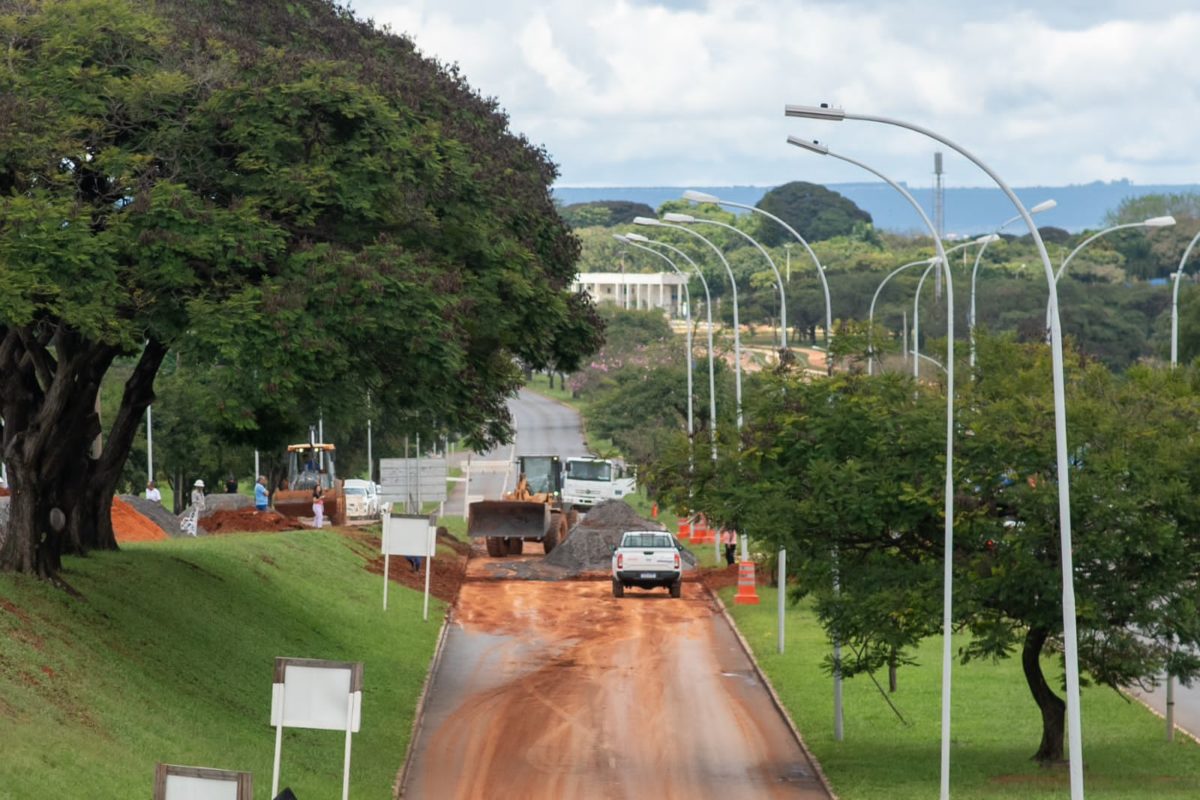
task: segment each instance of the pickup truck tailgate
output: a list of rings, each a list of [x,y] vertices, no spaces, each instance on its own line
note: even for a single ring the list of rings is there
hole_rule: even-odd
[[[644,549],[622,548],[623,557],[623,571],[633,572],[644,570],[648,572],[673,571],[675,567],[675,559],[678,552],[673,548],[650,548]]]

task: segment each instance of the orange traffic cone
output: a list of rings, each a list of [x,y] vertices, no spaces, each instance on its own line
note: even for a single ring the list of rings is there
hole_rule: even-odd
[[[741,605],[757,605],[761,602],[756,592],[755,571],[755,563],[749,560],[739,562],[738,577],[738,588],[734,598],[734,603]]]
[[[678,522],[677,527],[677,537],[681,540],[688,540],[691,535],[691,526],[689,518],[677,518]]]

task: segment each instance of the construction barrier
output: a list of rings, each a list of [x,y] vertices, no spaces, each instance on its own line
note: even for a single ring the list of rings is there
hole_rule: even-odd
[[[734,597],[734,603],[741,605],[757,605],[761,602],[756,592],[755,569],[755,563],[749,560],[738,562],[738,585],[737,592]]]
[[[704,515],[699,515],[696,519],[692,543],[697,544],[712,544],[716,542],[716,532],[710,528]]]
[[[691,527],[690,520],[686,518],[677,518],[677,537],[682,541],[686,541],[690,539],[691,533]]]

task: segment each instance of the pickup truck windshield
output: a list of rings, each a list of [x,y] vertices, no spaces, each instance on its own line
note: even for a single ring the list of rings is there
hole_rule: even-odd
[[[631,533],[624,536],[621,547],[640,548],[674,548],[674,544],[670,535],[658,533]]]
[[[593,481],[611,481],[611,466],[605,462],[571,461],[569,465],[569,477],[576,480]]]

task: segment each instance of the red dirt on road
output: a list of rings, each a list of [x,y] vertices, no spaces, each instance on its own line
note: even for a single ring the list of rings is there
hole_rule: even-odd
[[[695,582],[685,583],[683,599],[671,599],[665,591],[628,590],[625,599],[612,598],[609,581],[500,580],[488,566],[498,559],[473,558],[455,608],[444,654],[426,704],[424,727],[417,737],[405,797],[468,800],[476,798],[623,798],[755,800],[762,798],[829,798],[810,763],[792,736],[704,588]]]

